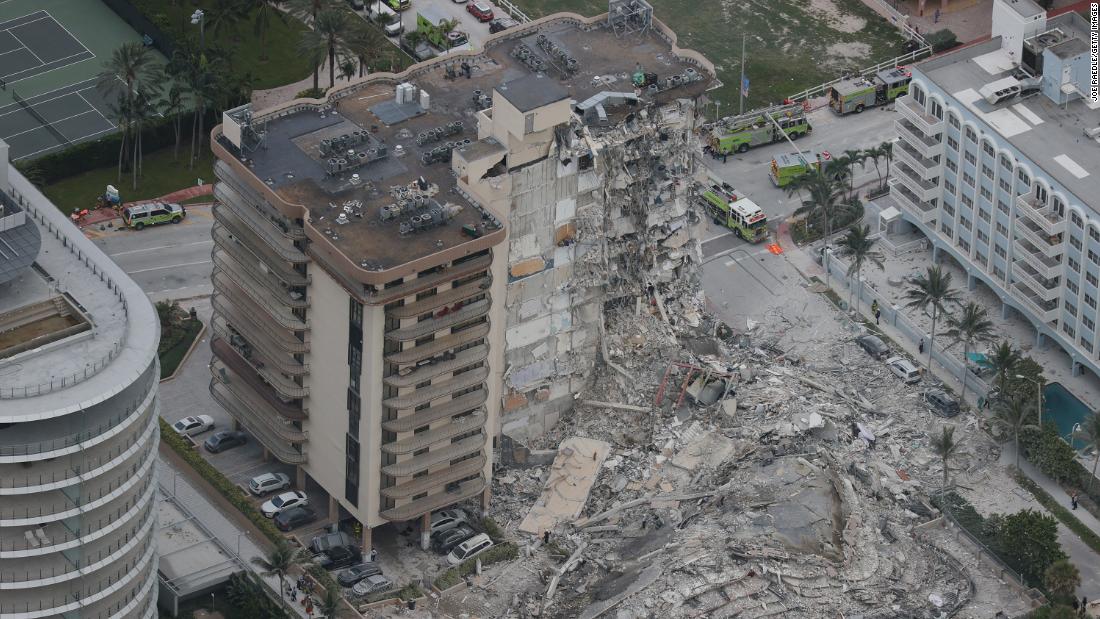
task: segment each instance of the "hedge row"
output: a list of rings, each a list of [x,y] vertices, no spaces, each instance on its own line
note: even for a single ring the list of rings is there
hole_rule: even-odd
[[[514,559],[518,556],[519,549],[517,545],[511,542],[504,542],[493,547],[477,556],[466,561],[459,565],[449,569],[438,577],[434,583],[435,587],[440,590],[444,590],[458,584],[467,576],[475,572],[477,560],[480,560],[483,566]]]
[[[1032,427],[1023,429],[1020,433],[1020,448],[1025,458],[1045,474],[1056,481],[1068,490],[1079,489],[1082,494],[1082,504],[1096,515],[1096,507],[1100,505],[1100,483],[1088,483],[1093,473],[1077,459],[1077,453],[1059,434],[1056,426],[1050,422],[1046,422],[1041,430]]]
[[[1100,535],[1083,523],[1058,501],[1032,480],[1024,475],[1017,473],[1016,478],[1017,483],[1029,491],[1037,500],[1041,504],[1088,545],[1094,551],[1100,553]]]
[[[261,513],[234,484],[197,452],[186,439],[177,434],[162,417],[159,421],[162,440],[166,443],[205,480],[249,519],[271,542],[277,545],[286,541],[282,534],[277,530],[270,519],[264,517]]]

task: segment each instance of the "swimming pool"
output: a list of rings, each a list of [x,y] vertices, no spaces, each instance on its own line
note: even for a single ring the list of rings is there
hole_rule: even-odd
[[[1054,421],[1057,426],[1059,434],[1068,440],[1075,424],[1083,424],[1091,412],[1087,406],[1067,390],[1059,383],[1049,383],[1044,388],[1044,422],[1048,420]],[[1076,436],[1071,443],[1074,448],[1080,450],[1088,446],[1088,442],[1082,438]]]

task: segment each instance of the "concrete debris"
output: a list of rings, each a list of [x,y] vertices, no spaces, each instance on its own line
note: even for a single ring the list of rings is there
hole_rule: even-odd
[[[555,530],[560,524],[573,521],[580,515],[596,477],[610,450],[610,445],[604,441],[575,437],[562,443],[557,456],[551,466],[545,489],[519,527],[520,531],[541,536],[546,532]]]

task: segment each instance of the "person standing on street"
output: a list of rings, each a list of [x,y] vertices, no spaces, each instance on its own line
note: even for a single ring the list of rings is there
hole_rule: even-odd
[[[919,343],[918,349],[919,353],[919,354],[923,354],[924,350],[924,342],[923,338],[922,338]]]

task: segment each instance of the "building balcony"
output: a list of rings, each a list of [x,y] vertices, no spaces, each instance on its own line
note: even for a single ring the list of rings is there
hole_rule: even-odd
[[[485,456],[478,457],[465,460],[442,471],[414,478],[408,482],[381,489],[381,493],[384,498],[395,500],[407,499],[430,491],[434,489],[442,489],[448,484],[479,474],[483,469],[487,460]]]
[[[1013,279],[1027,284],[1029,288],[1045,301],[1053,301],[1061,298],[1062,284],[1060,278],[1048,279],[1043,277],[1028,263],[1024,261],[1017,261],[1012,264]]]
[[[385,333],[385,338],[392,341],[405,341],[414,340],[441,331],[470,320],[486,315],[490,307],[490,301],[486,298],[454,310],[450,307],[445,307],[436,313],[434,317],[420,321],[413,325],[392,330]]]
[[[462,483],[453,491],[446,491],[429,495],[420,499],[383,511],[379,515],[386,520],[395,521],[401,521],[410,520],[419,516],[460,502],[480,494],[487,485],[483,475],[476,478]]]
[[[369,295],[372,304],[384,304],[428,290],[483,270],[488,270],[492,262],[492,255],[486,255],[441,269],[434,273],[413,279],[392,287],[379,289]]]
[[[258,421],[251,415],[249,410],[235,398],[223,384],[214,379],[209,386],[212,397],[239,422],[273,455],[282,462],[288,464],[303,464],[308,460],[303,446],[283,439],[269,428],[270,423]]]
[[[436,421],[471,411],[484,405],[487,400],[487,390],[480,389],[462,395],[449,401],[403,416],[382,422],[381,426],[385,431],[399,433],[410,432],[418,428],[426,426]]]
[[[212,304],[217,317],[221,317],[234,329],[240,332],[252,344],[267,349],[278,349],[291,353],[304,353],[309,351],[310,347],[308,339],[300,340],[287,330],[278,327],[263,319],[262,314],[255,312],[224,294],[215,291],[212,297]]]
[[[487,276],[475,280],[458,287],[445,290],[424,299],[395,308],[387,310],[387,314],[392,318],[403,319],[413,318],[428,312],[433,312],[445,306],[449,306],[481,294],[487,294],[491,283],[491,278]]]
[[[392,455],[406,455],[423,449],[477,429],[484,431],[484,426],[487,416],[483,409],[469,415],[455,419],[449,423],[390,443],[383,444],[381,449],[384,453]]]
[[[293,288],[279,280],[270,269],[265,273],[260,266],[239,262],[222,249],[215,249],[212,253],[212,261],[215,267],[225,272],[235,281],[251,287],[261,289],[272,299],[289,308],[309,308],[309,303],[305,295],[305,286]]]
[[[1023,260],[1029,264],[1042,278],[1053,279],[1061,276],[1063,271],[1063,266],[1061,260],[1047,257],[1027,241],[1019,238],[1016,238],[1014,256],[1017,261]]]
[[[276,278],[289,286],[303,287],[309,284],[311,280],[309,276],[298,271],[286,261],[277,256],[272,252],[263,249],[257,250],[241,242],[226,228],[215,222],[212,228],[212,237],[215,241],[215,248],[226,252],[239,263],[250,266],[255,265],[256,269],[270,273]]]
[[[215,202],[213,209],[215,220],[222,224],[232,233],[251,247],[257,247],[266,248],[284,260],[291,263],[306,263],[308,259],[302,250],[298,249],[293,242],[278,234],[273,226],[266,225],[251,219],[245,215],[249,211],[242,209],[238,210],[227,204]]]
[[[924,106],[913,99],[912,95],[906,95],[896,99],[895,104],[896,109],[902,117],[910,122],[920,131],[928,136],[932,136],[943,133],[945,126],[944,121],[927,112]]]
[[[309,393],[309,388],[299,384],[290,377],[279,372],[275,366],[268,365],[262,361],[260,356],[249,348],[245,348],[243,353],[240,347],[233,346],[228,340],[216,335],[210,343],[215,356],[224,362],[235,372],[245,377],[250,383],[254,382],[259,389],[270,388],[277,392],[279,400],[291,400],[307,397]]]
[[[930,202],[935,199],[940,197],[941,190],[938,178],[934,180],[925,180],[907,164],[900,162],[893,168],[899,173],[894,177],[902,181],[906,188],[915,195],[918,200],[924,202]]]
[[[914,123],[905,118],[900,118],[895,121],[895,128],[902,139],[911,147],[923,156],[930,159],[944,154],[945,148],[941,133],[934,136],[925,135]]]
[[[481,367],[458,375],[443,382],[416,389],[408,393],[385,399],[382,403],[383,407],[400,410],[411,409],[461,390],[479,385],[484,382],[488,375],[489,371],[487,367]]]
[[[487,434],[480,433],[445,446],[437,448],[422,454],[411,457],[382,468],[382,474],[394,477],[409,477],[454,460],[480,452],[484,448]]]
[[[939,206],[930,202],[921,200],[908,188],[905,182],[895,176],[889,180],[891,195],[899,205],[920,223],[927,224],[936,220],[939,210]]]
[[[1049,323],[1055,320],[1058,316],[1059,306],[1056,301],[1048,301],[1043,299],[1025,283],[1021,281],[1017,281],[1012,285],[1011,290],[1014,297],[1022,302],[1024,306],[1034,314],[1038,320],[1045,323]]]
[[[220,159],[215,159],[214,169],[215,177],[231,188],[245,200],[247,204],[256,210],[262,219],[269,220],[290,238],[298,239],[306,236],[300,224],[296,225],[273,206],[258,192],[235,174],[230,166]]]
[[[936,160],[931,158],[925,157],[903,140],[899,140],[893,149],[894,157],[896,162],[908,164],[922,180],[931,181],[940,177],[944,169],[943,159]]]
[[[1031,221],[1041,233],[1048,236],[1063,235],[1066,231],[1066,225],[1065,218],[1054,213],[1052,207],[1039,202],[1034,194],[1023,194],[1016,197],[1016,205],[1017,211]]]
[[[225,295],[235,304],[247,309],[261,320],[270,320],[276,328],[280,327],[292,332],[301,332],[309,330],[305,320],[286,307],[281,307],[260,289],[256,287],[247,287],[235,281],[215,267],[212,277],[212,281],[216,291]]]
[[[272,428],[286,433],[286,440],[305,440],[306,434],[294,427],[293,422],[300,422],[308,417],[308,411],[300,404],[300,400],[285,401],[266,383],[247,366],[240,357],[231,350],[225,358],[220,355],[224,348],[215,349],[216,355],[210,366],[211,373],[217,381],[225,385],[232,394],[250,409],[251,413],[265,420],[271,418],[273,422]]]
[[[383,382],[387,385],[400,388],[413,386],[442,375],[487,359],[489,350],[487,343],[463,351],[448,359],[446,353],[442,361],[433,361],[427,364],[404,373],[396,373],[384,378]]]
[[[216,336],[225,340],[236,349],[258,370],[265,370],[290,377],[299,377],[308,375],[310,370],[309,364],[301,362],[291,355],[269,346],[269,342],[262,338],[253,342],[240,331],[229,325],[225,318],[216,314],[211,322],[212,331]]]
[[[1049,236],[1037,227],[1034,222],[1026,218],[1017,218],[1015,229],[1018,238],[1026,239],[1037,251],[1050,258],[1056,258],[1064,254],[1065,244],[1063,235]]]
[[[241,218],[249,221],[251,226],[259,230],[265,230],[265,235],[270,234],[276,235],[290,241],[305,239],[304,229],[289,224],[285,218],[281,217],[274,219],[265,213],[263,207],[257,208],[256,199],[250,196],[251,192],[241,193],[239,186],[232,183],[221,182],[216,184],[214,188],[214,195],[217,200],[233,209]]]
[[[416,363],[441,354],[454,348],[470,343],[487,336],[489,329],[489,324],[479,324],[420,345],[411,347],[384,356],[386,362],[396,364],[405,364]]]

